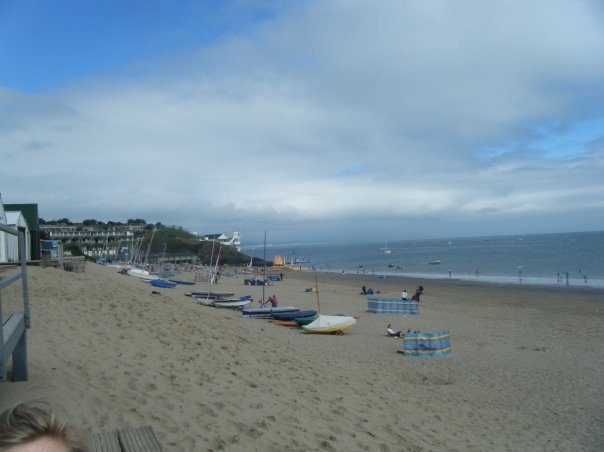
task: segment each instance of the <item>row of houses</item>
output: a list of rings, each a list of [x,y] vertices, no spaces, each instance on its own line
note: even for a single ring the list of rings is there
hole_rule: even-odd
[[[146,225],[143,222],[138,224],[116,225],[50,224],[46,224],[40,225],[40,229],[44,238],[48,240],[64,243],[75,243],[85,256],[96,258],[102,257],[110,260],[118,257],[121,253],[123,258],[125,253],[131,252],[135,241],[135,234],[143,231]]]
[[[0,197],[0,223],[25,231],[27,260],[40,260],[40,239],[64,243],[75,243],[87,257],[98,258],[102,257],[110,260],[130,254],[136,241],[135,234],[143,231],[147,224],[100,225],[66,224],[39,224],[38,209],[38,204],[3,204]],[[0,232],[0,262],[19,262],[17,237]],[[212,234],[201,236],[199,240],[213,241],[240,249],[240,232],[235,232],[232,237],[224,234]]]

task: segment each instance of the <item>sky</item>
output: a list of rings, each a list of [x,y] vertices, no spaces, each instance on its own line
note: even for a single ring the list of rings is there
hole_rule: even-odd
[[[139,218],[204,234],[242,232],[242,244],[261,243],[266,232],[268,242],[370,241],[604,230],[604,3],[596,0],[424,0],[179,0],[0,0],[0,194],[4,203],[37,203],[42,219],[118,221]]]

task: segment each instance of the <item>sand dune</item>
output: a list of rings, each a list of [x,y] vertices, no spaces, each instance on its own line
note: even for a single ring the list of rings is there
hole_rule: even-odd
[[[212,450],[241,451],[370,450],[598,450],[604,442],[604,396],[601,388],[604,377],[604,298],[601,291],[477,285],[452,281],[415,281],[397,278],[381,279],[358,275],[318,274],[321,313],[356,315],[359,321],[342,336],[302,334],[301,330],[273,325],[268,320],[244,319],[238,311],[199,306],[184,292],[208,289],[204,284],[158,290],[132,276],[119,275],[116,270],[88,263],[85,273],[71,273],[48,268],[29,267],[32,327],[29,331],[29,382],[0,382],[1,407],[28,400],[47,400],[82,431],[97,431],[151,424],[166,451]],[[387,322],[399,329],[430,331],[446,328],[451,331],[453,354],[446,358],[411,358],[397,354],[401,341],[384,335]],[[367,314],[367,300],[358,293],[363,284],[379,289],[385,297],[397,298],[404,285],[410,291],[420,283],[426,288],[418,316]],[[316,310],[317,295],[304,291],[315,283],[313,273],[287,272],[284,280],[264,289],[266,296],[275,293],[282,304]],[[242,277],[221,279],[215,289],[262,297],[262,287],[244,286]],[[18,307],[18,288],[8,288],[2,292],[3,313]]]

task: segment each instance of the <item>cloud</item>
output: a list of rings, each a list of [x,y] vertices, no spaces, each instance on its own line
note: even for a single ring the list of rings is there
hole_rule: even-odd
[[[11,181],[18,193],[4,193],[5,202],[39,202],[43,217],[118,219],[139,217],[205,232],[243,228],[254,234],[268,226],[302,236],[338,235],[344,227],[353,235],[370,229],[369,217],[376,219],[375,230],[395,237],[452,235],[448,224],[459,224],[458,235],[522,230],[522,217],[543,215],[542,230],[552,229],[550,218],[579,212],[574,229],[601,227],[604,187],[600,181],[603,167],[604,35],[602,7],[590,1],[485,2],[468,0],[458,2],[356,1],[308,2],[287,7],[242,35],[234,35],[187,53],[139,63],[137,76],[128,80],[126,71],[111,78],[93,79],[39,95],[0,90],[0,136],[1,180]],[[333,231],[309,230],[307,223],[319,224],[341,223]],[[35,166],[24,173],[30,153],[35,152]],[[590,133],[578,133],[588,123]],[[53,190],[41,190],[51,180]],[[573,137],[572,144],[556,137]]]

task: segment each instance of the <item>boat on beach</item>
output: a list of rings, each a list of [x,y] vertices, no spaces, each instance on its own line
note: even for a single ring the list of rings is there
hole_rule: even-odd
[[[193,291],[189,294],[193,297],[200,298],[208,298],[212,299],[229,298],[234,297],[235,293],[233,292],[225,292],[203,291]]]
[[[246,306],[252,302],[252,298],[242,298],[244,297],[236,299],[229,299],[225,300],[221,299],[217,299],[213,300],[214,307],[219,308],[234,308]]]
[[[299,325],[297,326],[307,325],[311,323],[317,319],[318,318],[318,314],[316,314],[312,316],[299,317],[295,317],[293,320]]]
[[[287,307],[263,308],[243,308],[241,312],[242,312],[243,317],[250,318],[260,318],[271,319],[273,313],[282,312],[290,312],[295,311],[300,312],[300,308],[289,306]]]
[[[150,281],[150,284],[156,287],[167,288],[174,288],[176,285],[176,283],[158,278]]]
[[[245,295],[237,298],[233,297],[210,297],[198,295],[192,295],[192,297],[197,303],[205,306],[224,307],[230,307],[245,306],[253,301],[252,295]],[[223,303],[220,305],[216,304],[218,303]]]
[[[193,281],[189,281],[177,279],[170,279],[168,280],[177,284],[184,285],[193,285],[196,283]]]
[[[303,325],[302,327],[305,333],[320,334],[336,333],[343,334],[343,330],[352,326],[356,323],[356,319],[350,316],[328,315],[321,315],[315,320],[307,325]]]
[[[205,306],[214,306],[214,299],[207,298],[193,297],[194,300],[199,304]]]
[[[304,311],[299,311],[277,312],[273,312],[272,317],[277,320],[294,320],[295,318],[312,317],[317,315],[317,310],[306,310]]]

